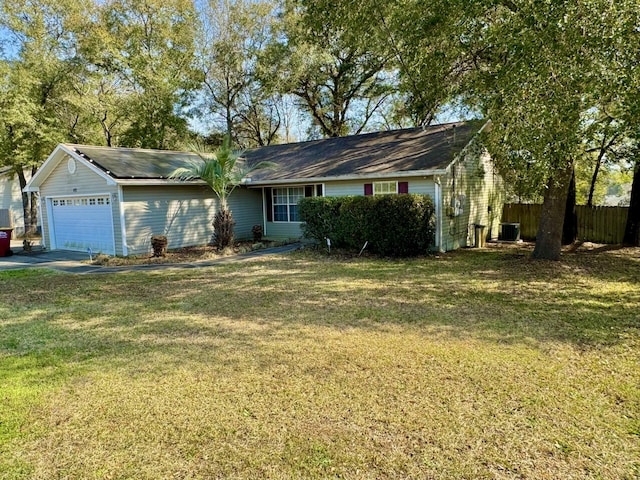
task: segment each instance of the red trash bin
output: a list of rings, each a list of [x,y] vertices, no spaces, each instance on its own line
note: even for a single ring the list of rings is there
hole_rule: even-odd
[[[12,228],[0,228],[0,257],[2,257],[11,255],[10,244],[11,244]]]

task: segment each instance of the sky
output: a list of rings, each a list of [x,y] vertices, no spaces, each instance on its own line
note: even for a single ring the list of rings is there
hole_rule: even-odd
[[[17,54],[18,50],[17,46],[13,40],[12,42],[12,35],[10,31],[4,26],[0,25],[0,58],[14,58]]]

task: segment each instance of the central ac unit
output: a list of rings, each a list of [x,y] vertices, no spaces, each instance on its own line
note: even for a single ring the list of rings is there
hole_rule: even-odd
[[[500,240],[505,241],[511,241],[516,242],[520,240],[520,223],[501,223]]]

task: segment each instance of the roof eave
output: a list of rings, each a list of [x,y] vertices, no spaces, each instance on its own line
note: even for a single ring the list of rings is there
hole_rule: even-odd
[[[49,156],[42,165],[28,182],[23,191],[28,193],[39,192],[39,188],[62,160],[67,155],[79,161],[105,180],[109,185],[116,185],[117,181],[107,173],[102,170],[84,157],[78,154],[71,146],[64,144],[59,144]]]
[[[207,186],[206,182],[199,180],[195,180],[183,181],[175,179],[166,179],[158,178],[154,179],[132,178],[116,178],[115,181],[122,186]]]
[[[322,183],[334,181],[345,181],[374,180],[386,178],[428,177],[429,176],[442,175],[446,173],[446,169],[438,169],[418,170],[394,172],[386,172],[362,174],[356,174],[333,176],[305,177],[278,179],[255,180],[249,179],[242,184],[249,186],[260,186],[307,183]]]

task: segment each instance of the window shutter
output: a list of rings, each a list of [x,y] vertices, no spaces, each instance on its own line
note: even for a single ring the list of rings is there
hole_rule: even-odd
[[[266,207],[267,221],[272,223],[273,219],[273,209],[272,202],[273,204],[272,192],[272,188],[268,187],[266,188],[265,189]]]
[[[408,184],[408,182],[398,182],[398,193],[401,194],[405,194],[409,193]]]
[[[313,195],[313,185],[305,185],[304,190],[304,196],[307,197],[312,197]]]
[[[373,184],[369,183],[368,184],[364,184],[364,195],[373,195]]]

